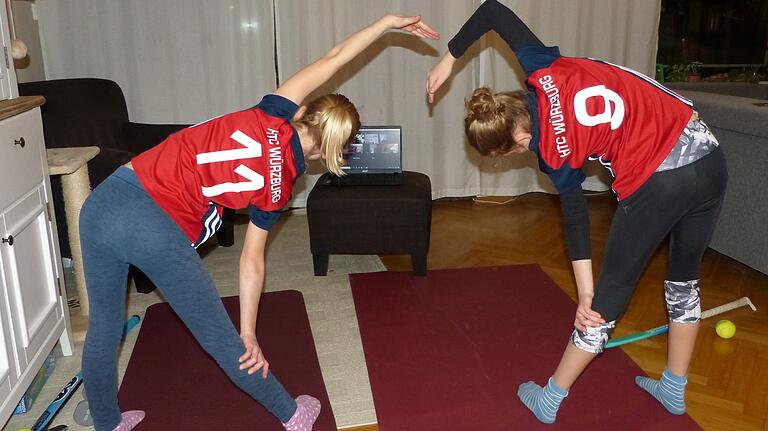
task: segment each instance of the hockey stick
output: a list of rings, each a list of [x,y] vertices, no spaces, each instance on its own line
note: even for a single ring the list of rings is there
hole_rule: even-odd
[[[609,340],[606,345],[607,348],[617,347],[625,344],[659,335],[667,332],[669,328],[668,324],[667,324],[641,332],[613,339]],[[747,296],[742,298],[702,312],[701,319],[705,319],[743,306],[748,306],[755,312],[756,308]]]
[[[32,431],[46,431],[55,417],[61,409],[71,397],[83,381],[82,371],[80,371],[69,381],[41,415],[32,427]],[[123,332],[123,337],[139,323],[140,319],[139,315],[133,315],[128,320],[125,325]]]

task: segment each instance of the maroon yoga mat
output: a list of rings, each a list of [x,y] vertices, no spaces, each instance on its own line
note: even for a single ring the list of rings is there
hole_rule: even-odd
[[[673,416],[634,383],[634,376],[645,374],[621,349],[611,349],[594,361],[574,386],[561,407],[555,425],[542,425],[516,397],[518,385],[531,379],[542,385],[555,370],[572,329],[575,304],[537,265],[512,266],[430,271],[426,277],[414,276],[410,273],[386,272],[350,275],[352,288],[380,431],[517,430],[681,430],[701,429],[689,416]]]
[[[121,410],[142,409],[148,414],[136,431],[168,430],[203,431],[217,430],[238,431],[263,431],[284,429],[278,420],[233,384],[210,356],[206,354],[167,303],[151,305],[141,323],[139,335],[119,391]],[[309,394],[321,400],[322,410],[313,430],[318,431],[336,431],[336,424],[322,377],[302,295],[296,291],[282,291],[262,294],[257,329],[259,342],[270,364],[270,368],[291,395]],[[239,326],[239,304],[237,296],[222,298],[232,321]]]

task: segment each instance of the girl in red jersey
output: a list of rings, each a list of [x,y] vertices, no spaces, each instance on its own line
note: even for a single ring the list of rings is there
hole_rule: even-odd
[[[89,394],[90,408],[96,431],[131,431],[146,415],[141,411],[120,412],[117,400],[116,351],[121,338],[125,306],[125,285],[129,263],[135,265],[150,277],[202,346],[213,357],[233,382],[272,413],[289,430],[310,430],[320,412],[320,402],[307,394],[293,399],[272,374],[256,338],[257,311],[264,280],[264,255],[267,233],[290,198],[294,180],[304,173],[305,160],[324,159],[329,170],[341,176],[342,149],[361,124],[355,107],[343,95],[327,95],[300,107],[304,99],[382,34],[391,29],[401,29],[420,37],[436,39],[440,36],[416,16],[408,17],[388,14],[347,38],[317,61],[302,69],[251,109],[224,115],[175,133],[158,146],[139,155],[98,186],[86,200],[80,215],[82,248],[91,310],[83,357],[84,383]],[[211,279],[195,249],[219,228],[222,208],[249,208],[250,219],[240,260],[240,334],[234,329]]]
[[[549,175],[560,194],[566,241],[580,297],[574,321],[575,329],[554,374],[543,387],[531,382],[521,384],[517,395],[541,422],[554,423],[558,407],[579,375],[603,348],[618,317],[625,309],[644,267],[663,239],[670,235],[670,259],[664,283],[670,329],[667,367],[659,381],[640,376],[635,381],[673,414],[683,414],[686,377],[700,320],[699,266],[717,221],[727,181],[727,169],[717,141],[693,111],[692,103],[643,75],[625,68],[592,59],[562,57],[557,47],[546,47],[513,12],[495,0],[486,0],[449,43],[449,51],[427,75],[428,102],[433,103],[435,93],[450,76],[455,61],[482,35],[494,29],[514,51],[527,76],[528,91],[494,93],[486,88],[477,89],[466,103],[465,130],[470,144],[483,155],[500,156],[532,150],[538,158],[541,170]],[[614,176],[612,187],[619,201],[609,233],[602,268],[595,288],[593,280],[587,206],[580,185],[585,177],[581,169],[586,159],[600,160]]]

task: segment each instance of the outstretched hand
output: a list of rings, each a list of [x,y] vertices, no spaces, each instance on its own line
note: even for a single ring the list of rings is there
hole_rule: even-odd
[[[591,309],[592,297],[579,297],[579,302],[575,316],[574,325],[579,331],[585,332],[587,327],[595,327],[605,323],[605,321],[600,314]]]
[[[269,371],[269,365],[262,352],[255,336],[253,335],[241,335],[246,351],[239,359],[241,370],[246,369],[248,370],[248,375],[253,374],[260,369],[262,370],[262,377],[266,379]]]
[[[443,57],[427,74],[426,84],[426,88],[429,104],[434,103],[434,98],[437,91],[448,79],[452,75],[453,66],[456,60],[448,51]]]
[[[389,14],[385,16],[388,21],[390,28],[397,29],[408,32],[416,36],[429,39],[438,40],[440,36],[438,32],[433,29],[422,21],[420,16],[406,16],[394,14]]]

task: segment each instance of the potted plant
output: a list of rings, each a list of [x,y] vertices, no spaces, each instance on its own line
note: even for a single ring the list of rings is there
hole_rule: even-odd
[[[687,74],[685,70],[686,65],[682,64],[672,64],[674,65],[665,66],[666,71],[663,76],[663,81],[676,82],[683,82],[687,80]]]
[[[701,76],[699,72],[699,68],[702,64],[701,62],[695,61],[684,66],[684,71],[686,78],[688,82],[697,82],[701,80]]]

